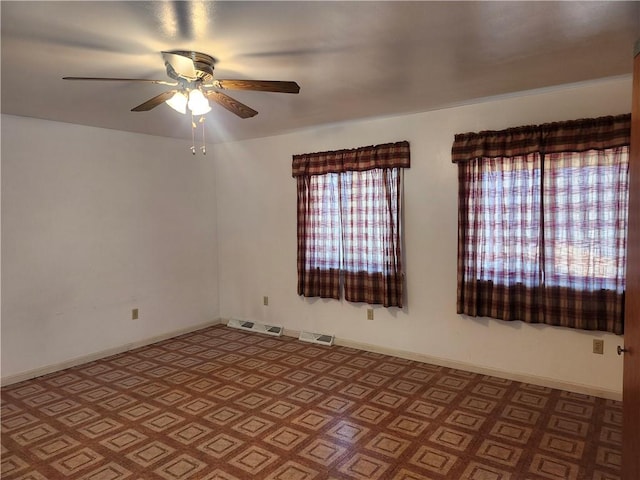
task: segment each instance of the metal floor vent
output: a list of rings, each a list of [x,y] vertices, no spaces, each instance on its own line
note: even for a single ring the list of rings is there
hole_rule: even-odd
[[[329,346],[333,345],[334,339],[333,335],[324,334],[302,331],[299,336],[299,340],[312,343],[320,344],[324,345]]]
[[[247,331],[251,331],[265,334],[275,336],[281,336],[284,330],[282,326],[277,326],[261,324],[256,322],[233,319],[230,319],[227,324],[228,328],[229,327],[235,328]]]

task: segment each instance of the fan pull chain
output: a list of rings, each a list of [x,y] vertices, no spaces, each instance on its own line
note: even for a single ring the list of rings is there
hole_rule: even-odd
[[[206,156],[206,151],[205,132],[205,127],[204,123],[205,121],[205,117],[203,116],[202,115],[199,121],[202,125],[202,145],[201,150],[204,156],[205,154]]]
[[[195,155],[196,150],[195,145],[195,133],[196,125],[194,119],[193,112],[191,115],[192,135],[192,146],[190,147],[193,155]]]
[[[195,140],[195,133],[197,126],[193,113],[191,115],[192,137],[192,144],[190,148],[193,155],[197,154],[196,153]],[[205,121],[205,116],[201,116],[197,123],[202,123],[202,145],[200,149],[203,155],[206,155],[205,127],[204,123]]]

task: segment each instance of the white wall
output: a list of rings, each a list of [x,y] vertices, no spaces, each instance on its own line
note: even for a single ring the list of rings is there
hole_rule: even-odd
[[[2,286],[1,363],[3,379],[160,336],[218,319],[217,248],[214,165],[212,157],[192,156],[185,143],[174,140],[13,116],[2,115]],[[139,308],[139,320],[131,320],[131,308]]]
[[[621,392],[622,362],[614,350],[623,338],[612,335],[494,320],[465,318],[455,314],[457,201],[457,172],[449,157],[454,133],[629,112],[632,79],[622,78],[419,114],[334,125],[277,137],[211,146],[207,157],[190,155],[184,142],[173,140],[12,116],[2,115],[2,270],[1,369],[2,380],[202,324],[220,318],[243,318],[280,324],[289,329],[333,333],[342,341],[429,357],[437,361],[616,396]],[[402,310],[375,308],[375,321],[366,321],[366,305],[296,296],[296,187],[290,171],[292,154],[401,141],[411,142],[412,166],[405,174],[405,242],[408,306]],[[592,338],[605,339],[605,355],[591,354]],[[140,320],[131,321],[131,308],[140,308]],[[269,295],[269,307],[262,306],[262,296]]]
[[[624,77],[586,85],[568,87],[421,114],[341,124],[277,137],[218,145],[213,148],[217,169],[219,252],[220,312],[223,318],[250,319],[284,325],[288,329],[333,333],[341,340],[433,357],[441,361],[541,380],[616,397],[621,393],[622,361],[614,352],[623,339],[614,335],[487,319],[466,318],[456,314],[457,170],[451,162],[450,152],[454,134],[459,133],[630,112],[631,108],[631,78]],[[376,144],[407,139],[411,145],[412,166],[405,174],[405,241],[408,305],[404,310],[376,308],[374,321],[366,321],[366,305],[333,300],[305,299],[296,295],[296,186],[291,174],[291,156],[295,154]],[[591,354],[593,338],[604,338],[605,355]],[[269,307],[262,306],[263,295],[269,295]]]

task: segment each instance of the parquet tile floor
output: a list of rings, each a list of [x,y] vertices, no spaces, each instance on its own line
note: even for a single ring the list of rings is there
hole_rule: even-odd
[[[621,453],[621,403],[338,346],[328,347],[305,343],[289,337],[270,337],[217,325],[196,332],[7,387],[1,390],[1,478],[8,480],[194,480],[379,480],[431,480],[454,479],[477,480],[610,480],[619,478]]]

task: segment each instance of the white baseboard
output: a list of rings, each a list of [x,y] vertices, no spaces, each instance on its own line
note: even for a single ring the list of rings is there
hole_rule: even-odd
[[[221,323],[220,318],[212,321],[176,330],[128,344],[77,357],[57,364],[49,365],[17,374],[7,376],[1,378],[0,383],[2,387],[52,373],[86,363],[87,363],[152,344]]]
[[[551,388],[613,400],[622,401],[622,396],[621,392],[591,386],[523,373],[518,373],[446,359],[410,352],[345,340],[336,339],[335,344],[367,351],[384,354],[444,367],[462,370],[480,374]]]
[[[480,374],[557,389],[619,401],[623,400],[621,392],[529,374],[513,372],[446,359],[413,352],[388,348],[339,338],[335,338],[334,344],[338,345],[440,366],[468,371]],[[227,324],[229,319],[217,319],[212,321],[159,335],[136,342],[75,358],[61,363],[40,368],[18,374],[2,377],[0,384],[4,386],[9,385],[93,361],[154,343],[221,323]],[[300,331],[288,329],[284,329],[283,335],[295,338],[299,337]]]
[[[622,392],[606,389],[534,375],[514,372],[471,364],[463,362],[411,352],[383,347],[339,338],[335,338],[334,344],[366,351],[383,354],[434,365],[462,370],[535,385],[613,400],[622,401]],[[282,335],[297,338],[300,332],[293,330],[285,329]]]

